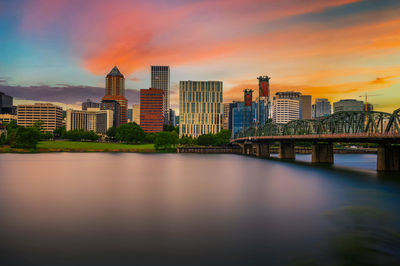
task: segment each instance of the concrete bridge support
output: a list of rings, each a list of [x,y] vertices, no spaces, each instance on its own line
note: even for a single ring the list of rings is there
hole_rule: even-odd
[[[253,153],[253,148],[252,144],[244,144],[243,153],[241,154],[248,155],[252,155]]]
[[[378,147],[377,166],[377,170],[380,171],[400,171],[400,146],[396,146],[388,144],[382,144]]]
[[[316,163],[333,164],[334,162],[333,144],[331,143],[313,143],[312,146],[312,163]]]
[[[295,159],[295,146],[293,141],[282,141],[280,142],[279,151],[279,159]]]
[[[269,158],[270,156],[270,148],[269,150],[270,144],[262,143],[256,143],[251,145],[253,145],[252,153],[253,151],[252,155],[254,155],[258,157]]]

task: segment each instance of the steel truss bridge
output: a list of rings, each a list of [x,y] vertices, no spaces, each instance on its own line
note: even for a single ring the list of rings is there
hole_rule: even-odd
[[[320,163],[333,163],[333,142],[352,142],[375,143],[380,144],[378,150],[378,170],[387,171],[400,171],[400,147],[393,144],[400,144],[400,109],[396,109],[392,114],[383,112],[367,111],[350,111],[338,112],[318,120],[297,120],[284,124],[268,122],[258,127],[254,125],[244,130],[240,130],[230,142],[234,144],[239,144],[242,148],[242,154],[251,154],[265,157],[269,157],[269,149],[264,146],[274,142],[280,142],[280,158],[285,159],[294,159],[294,142],[313,142],[313,162]],[[328,158],[324,158],[324,154],[328,154]],[[252,145],[250,150],[249,145]]]

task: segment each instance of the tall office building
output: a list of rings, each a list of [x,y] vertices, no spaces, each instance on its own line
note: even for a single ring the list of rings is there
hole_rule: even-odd
[[[171,125],[175,127],[176,125],[175,115],[175,111],[172,109],[170,109],[169,112],[169,125]]]
[[[342,111],[364,111],[365,109],[364,102],[353,99],[345,99],[337,102],[334,102],[333,105],[334,113]]]
[[[234,102],[229,104],[230,114],[229,116],[231,121],[228,125],[227,129],[231,130],[233,136],[241,130],[243,130],[243,125],[246,128],[250,127],[258,118],[258,112],[260,111],[261,115],[265,113],[266,106],[263,100],[260,100],[261,103],[253,101],[251,107],[251,108],[245,106],[243,102]],[[260,116],[261,119],[260,124],[265,124],[265,114]],[[260,109],[258,107],[260,103]]]
[[[17,107],[13,106],[13,97],[7,95],[2,92],[0,92],[0,114],[9,114],[16,115],[16,108]]]
[[[143,130],[147,133],[154,133],[159,132],[163,130],[164,119],[163,112],[163,102],[164,91],[161,89],[157,89],[152,88],[148,89],[140,89],[140,125]]]
[[[229,121],[230,103],[224,103],[223,106],[223,129],[227,129],[228,131],[229,127]]]
[[[293,92],[289,91],[290,92],[277,92],[273,100],[273,122],[278,123],[287,123],[293,120],[298,120],[300,117],[300,99],[301,93],[297,92]]]
[[[66,131],[78,129],[86,131],[93,131],[99,134],[105,135],[108,129],[113,126],[113,110],[101,110],[98,108],[89,108],[86,110],[76,110],[68,109],[66,115],[67,113],[66,120]]]
[[[120,124],[126,124],[128,121],[128,101],[125,97],[125,81],[124,76],[120,73],[119,69],[115,66],[109,73],[106,77],[106,84],[105,95],[102,99],[102,102],[107,101],[117,101],[120,106],[120,118],[119,120]]]
[[[163,109],[164,123],[169,124],[168,120],[169,118],[168,111],[169,113],[170,105],[170,67],[168,66],[151,66],[151,88],[160,89],[164,90]]]
[[[222,81],[180,81],[179,89],[180,105],[180,132],[180,136],[186,135],[194,137],[197,137],[203,134],[213,133],[218,133],[222,128],[223,104],[223,85]]]
[[[133,109],[129,108],[128,111],[128,122],[133,122]]]
[[[121,111],[121,107],[118,101],[112,100],[102,100],[101,105],[101,110],[109,110],[113,111],[113,126],[116,127],[120,126],[121,122],[120,124],[121,114],[120,116]]]
[[[331,115],[331,104],[328,99],[324,98],[316,98],[315,102],[312,106],[312,117],[313,119],[317,119]]]
[[[42,127],[44,132],[51,132],[56,129],[62,126],[63,117],[62,112],[62,108],[58,106],[52,104],[46,103],[36,103],[33,105],[18,105],[17,110],[17,121],[18,125],[26,127],[32,127],[36,121],[43,121]]]
[[[140,125],[140,104],[133,104],[132,107],[132,122],[134,122],[138,125]]]
[[[87,110],[89,108],[100,108],[101,104],[99,103],[94,102],[89,99],[87,99],[87,101],[82,103],[82,110]]]
[[[312,117],[312,96],[310,95],[301,95],[300,98],[300,119],[311,119]]]

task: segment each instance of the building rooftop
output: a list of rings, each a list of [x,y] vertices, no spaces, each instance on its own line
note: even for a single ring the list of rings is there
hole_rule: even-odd
[[[117,67],[118,66],[114,66],[114,67],[109,73],[107,76],[120,76],[124,77],[123,76]]]

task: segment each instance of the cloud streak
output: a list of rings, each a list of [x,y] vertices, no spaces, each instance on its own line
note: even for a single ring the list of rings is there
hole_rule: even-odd
[[[67,104],[75,104],[81,102],[86,101],[86,99],[91,99],[99,103],[104,95],[104,88],[87,86],[73,86],[66,84],[60,84],[60,86],[49,86],[45,85],[31,86],[16,86],[4,85],[0,84],[0,90],[8,95],[12,96],[19,99],[33,100],[38,101],[42,101],[61,102]],[[126,92],[126,97],[130,104],[137,103],[139,102],[139,90],[132,90],[128,89]]]

